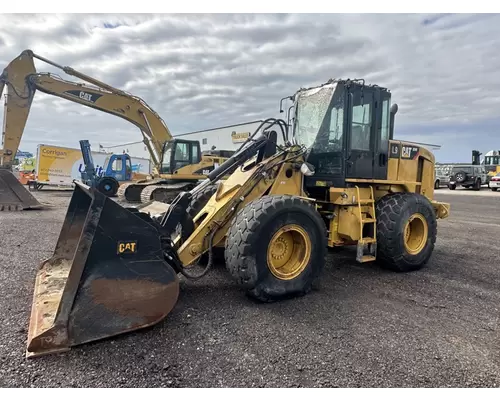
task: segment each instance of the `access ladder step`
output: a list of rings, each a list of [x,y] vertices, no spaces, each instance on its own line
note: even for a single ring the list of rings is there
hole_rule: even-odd
[[[372,255],[363,255],[361,259],[361,263],[370,262],[372,262],[376,260],[376,257]]]
[[[374,218],[363,218],[362,221],[364,223],[375,223],[376,221],[376,219]]]

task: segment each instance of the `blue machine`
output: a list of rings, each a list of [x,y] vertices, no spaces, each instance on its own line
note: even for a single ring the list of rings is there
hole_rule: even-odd
[[[116,196],[121,181],[130,181],[132,176],[132,170],[131,159],[128,154],[113,154],[107,158],[102,169],[101,173],[97,173],[92,157],[90,144],[88,140],[80,140],[80,145],[83,158],[84,170],[81,174],[82,182],[91,187],[95,188],[102,193],[110,197]]]

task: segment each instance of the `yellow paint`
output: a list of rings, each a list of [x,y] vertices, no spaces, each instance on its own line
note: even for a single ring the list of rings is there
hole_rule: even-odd
[[[244,132],[238,133],[235,131],[234,130],[231,134],[232,139],[233,143],[239,143],[243,142],[248,139],[249,135],[250,137],[250,132]]]
[[[267,251],[267,262],[270,272],[279,279],[284,280],[292,280],[301,274],[306,267],[310,259],[312,246],[309,236],[305,230],[300,226],[295,224],[291,224],[282,227],[274,234],[269,243]]]
[[[271,188],[270,192],[274,195],[283,195],[285,194],[304,197],[306,195],[303,189],[303,180],[304,176],[300,171],[300,164],[288,163],[284,163],[282,168],[280,168],[277,176]],[[287,172],[291,176],[287,178]]]
[[[130,241],[128,242],[119,242],[118,247],[118,254],[129,253],[136,253],[137,251],[137,242],[135,241]]]
[[[286,169],[290,168],[290,163],[285,161],[285,157],[294,157],[293,161],[300,166],[303,158],[289,153],[279,152],[255,166],[256,157],[248,161],[242,167],[238,168],[225,180],[221,181],[217,191],[194,219],[195,229],[188,239],[181,244],[178,238],[174,244],[178,249],[179,259],[185,267],[192,265],[202,253],[208,249],[208,242],[207,237],[211,235],[212,230],[216,230],[213,239],[212,245],[217,246],[222,243],[232,220],[238,211],[251,201],[261,197],[264,193],[275,194],[280,192],[277,177],[286,176]],[[293,191],[297,190],[296,181],[303,178],[292,177],[287,185]],[[300,174],[298,170],[294,169],[294,174]],[[262,173],[266,173],[266,178],[262,179]],[[192,246],[195,244],[202,244],[199,246]]]
[[[428,225],[426,220],[422,214],[418,213],[411,215],[404,228],[404,244],[406,251],[410,254],[415,255],[421,252],[425,246],[427,241],[428,235]]]
[[[38,182],[50,182],[70,183],[74,180],[71,175],[73,168],[78,168],[77,161],[82,159],[82,155],[81,150],[55,146],[40,145],[38,157],[39,161],[39,169],[36,171]]]

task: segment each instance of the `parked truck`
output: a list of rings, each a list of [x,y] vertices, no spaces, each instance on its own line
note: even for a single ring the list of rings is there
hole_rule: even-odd
[[[36,165],[36,177],[34,181],[30,182],[30,186],[37,190],[41,189],[44,186],[53,186],[72,187],[75,179],[80,180],[85,167],[81,149],[49,145],[43,144],[39,144],[37,148]],[[146,174],[151,174],[151,165],[150,160],[143,158],[131,157],[132,180],[140,179]],[[92,151],[92,158],[94,163],[97,176],[103,175],[106,162],[112,154],[101,152]]]

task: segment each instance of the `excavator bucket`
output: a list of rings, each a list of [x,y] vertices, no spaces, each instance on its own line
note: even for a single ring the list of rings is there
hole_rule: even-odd
[[[75,182],[75,187],[53,256],[42,263],[36,275],[26,354],[27,358],[68,350],[73,346],[114,336],[153,325],[161,321],[174,308],[179,292],[179,281],[176,272],[164,259],[158,228],[137,214],[124,208],[103,194],[79,182]]]
[[[25,187],[14,175],[10,170],[0,168],[0,211],[19,211],[29,209],[42,209],[43,206]]]

